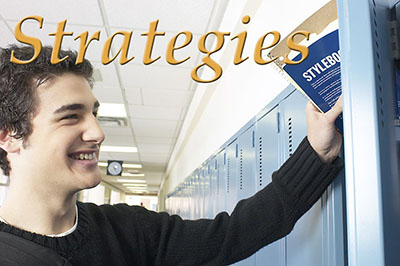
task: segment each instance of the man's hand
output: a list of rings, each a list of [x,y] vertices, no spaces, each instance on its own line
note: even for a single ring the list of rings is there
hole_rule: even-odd
[[[340,97],[336,104],[332,108],[332,109],[325,113],[321,113],[310,101],[307,103],[306,108],[307,130],[308,134],[307,138],[312,147],[317,153],[322,161],[328,163],[332,162],[337,156],[340,150],[342,143],[342,136],[337,130],[334,123],[336,119],[342,112],[342,97]]]

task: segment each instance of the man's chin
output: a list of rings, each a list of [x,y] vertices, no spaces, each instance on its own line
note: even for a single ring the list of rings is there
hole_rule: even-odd
[[[100,173],[100,172],[86,176],[80,177],[83,182],[82,183],[82,187],[80,188],[81,190],[85,189],[89,189],[93,188],[97,186],[101,183],[102,177]]]

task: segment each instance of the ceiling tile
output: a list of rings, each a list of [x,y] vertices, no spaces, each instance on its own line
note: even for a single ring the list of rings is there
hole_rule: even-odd
[[[165,164],[167,163],[169,159],[169,155],[165,155],[149,154],[141,154],[141,158],[144,163],[148,161],[154,163],[161,163]]]
[[[180,119],[182,108],[166,107],[147,106],[141,105],[129,105],[130,117],[134,119],[150,119],[171,120],[176,121]]]
[[[165,144],[160,144],[142,143],[137,143],[137,146],[139,151],[142,156],[143,153],[143,155],[151,153],[154,154],[169,154],[171,151],[171,145]]]
[[[136,137],[158,137],[173,138],[174,136],[177,125],[177,121],[152,120],[137,119],[133,119],[132,122],[133,127],[134,131]]]
[[[114,160],[121,160],[127,162],[139,162],[139,157],[137,153],[118,153],[110,152],[109,154],[113,161]]]
[[[108,135],[110,136],[106,136],[105,140],[102,145],[121,146],[136,146],[136,145],[132,136],[130,135],[124,135],[120,136],[112,135]]]
[[[100,103],[123,103],[123,97],[121,91],[119,87],[106,87],[100,86],[95,83],[93,90],[93,92],[95,96]]]
[[[67,18],[67,23],[86,25],[103,25],[103,22],[97,0],[87,0],[83,1],[77,0],[62,1],[46,0],[40,0],[40,4],[36,1],[20,1],[0,0],[0,7],[1,5],[0,13],[3,18],[18,21],[27,16],[37,15],[43,17],[45,22],[51,22],[56,23]]]
[[[137,144],[138,143],[146,143],[163,144],[174,144],[176,142],[176,138],[163,138],[145,137],[136,137]]]
[[[193,91],[186,91],[168,90],[146,89],[142,89],[143,97],[143,101],[145,105],[163,106],[166,107],[184,108],[189,105],[193,96]]]
[[[131,136],[132,133],[130,128],[128,127],[107,127],[103,126],[101,127],[106,137],[111,136]]]
[[[104,65],[98,62],[92,62],[92,64],[96,72],[96,69],[100,71],[101,80],[96,80],[95,82],[97,85],[104,86],[112,87],[119,86],[119,81],[117,73],[114,64]]]
[[[148,173],[146,170],[145,172],[145,177],[148,185],[159,186],[161,181],[164,174],[163,172],[157,173]]]
[[[191,69],[177,66],[167,67],[163,66],[149,65],[148,66],[142,65],[131,65],[128,64],[121,66],[121,74],[125,88],[143,88],[166,89],[185,90],[189,90],[191,85],[192,80],[190,75]]]
[[[141,105],[143,104],[142,97],[142,90],[139,88],[126,88],[125,90],[127,101],[129,105]]]
[[[201,33],[205,32],[214,4],[214,0],[191,1],[183,0],[171,0],[167,1],[161,0],[144,1],[138,0],[115,0],[111,1],[104,1],[106,13],[111,26],[116,27],[127,27],[128,25],[134,29],[143,29],[147,30],[149,27],[149,23],[158,19],[159,21],[157,31],[163,31],[167,30],[180,32],[186,30],[196,33]]]

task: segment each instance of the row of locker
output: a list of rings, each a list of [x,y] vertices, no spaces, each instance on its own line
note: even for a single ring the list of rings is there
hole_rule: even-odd
[[[271,182],[271,175],[295,150],[306,134],[306,124],[304,110],[307,98],[290,86],[274,100],[229,140],[218,151],[199,167],[173,192],[169,195],[166,201],[167,212],[178,214],[185,219],[212,218],[221,211],[231,212],[238,201],[251,196]],[[322,266],[345,265],[346,257],[345,237],[344,174],[338,176],[319,201],[298,221],[294,229],[288,236],[265,247],[249,258],[234,265],[315,266]]]

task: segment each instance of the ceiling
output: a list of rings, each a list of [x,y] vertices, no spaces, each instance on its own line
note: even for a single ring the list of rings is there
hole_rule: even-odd
[[[40,39],[43,45],[53,45],[54,37],[47,34],[55,32],[60,21],[67,20],[65,32],[73,32],[73,36],[64,36],[61,48],[79,50],[79,41],[73,39],[85,31],[89,31],[89,36],[100,30],[100,40],[91,42],[85,57],[91,61],[95,68],[95,84],[93,90],[100,103],[116,103],[123,104],[127,115],[125,119],[126,125],[120,125],[115,121],[100,121],[106,136],[104,145],[137,147],[138,153],[101,152],[99,161],[121,160],[125,163],[142,164],[142,169],[124,169],[133,173],[144,174],[144,177],[123,177],[125,178],[144,179],[147,185],[147,194],[156,194],[158,190],[197,84],[191,79],[190,72],[200,61],[200,55],[197,48],[197,42],[201,35],[212,30],[217,30],[223,14],[225,0],[171,0],[167,1],[159,0],[144,1],[138,0],[107,0],[63,1],[59,0],[19,1],[0,0],[0,46],[4,47],[12,43],[18,43],[14,36],[14,29],[18,22],[25,17],[34,15],[43,17],[43,26],[40,30],[38,21],[28,20],[23,23],[22,30],[24,34]],[[135,56],[132,61],[124,65],[119,64],[119,57],[108,65],[101,64],[101,57],[104,44],[109,37],[119,31],[133,31],[128,56]],[[193,33],[193,39],[189,46],[175,52],[175,58],[182,60],[189,56],[190,60],[178,65],[171,65],[166,62],[165,55],[168,43],[173,36],[182,31],[189,31]],[[143,64],[143,60],[147,37],[140,35],[149,31],[149,23],[159,19],[157,32],[165,32],[165,36],[156,36],[152,53],[152,59],[162,56],[159,60],[149,65]],[[127,193],[134,193],[116,181],[117,177],[107,176],[103,167],[105,182]],[[115,37],[111,51],[112,56],[120,48],[123,40],[121,35]],[[177,44],[183,44],[184,40],[182,35]]]

